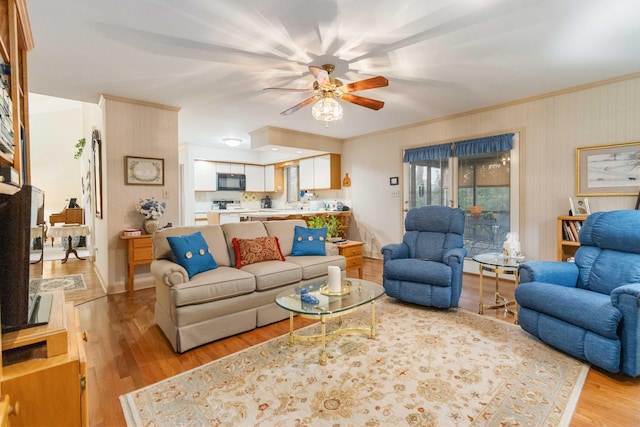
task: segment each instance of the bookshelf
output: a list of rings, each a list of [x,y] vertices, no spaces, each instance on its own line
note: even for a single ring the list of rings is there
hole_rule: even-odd
[[[557,257],[558,261],[565,261],[569,258],[574,256],[580,245],[578,238],[579,231],[587,216],[558,216],[557,221],[557,236],[558,248]]]

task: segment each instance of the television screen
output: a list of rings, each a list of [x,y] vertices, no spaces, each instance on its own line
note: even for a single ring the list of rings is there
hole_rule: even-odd
[[[48,322],[48,310],[50,310],[50,295],[42,295],[38,292],[37,281],[34,281],[34,286],[30,287],[30,280],[42,277],[42,255],[44,235],[44,193],[37,188],[29,185],[23,185],[20,191],[12,195],[0,194],[0,251],[3,255],[0,259],[0,310],[2,322],[2,332],[18,330]]]

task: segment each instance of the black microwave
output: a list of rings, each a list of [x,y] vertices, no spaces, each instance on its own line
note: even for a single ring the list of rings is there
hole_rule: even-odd
[[[246,178],[244,174],[218,173],[217,176],[217,191],[245,191],[246,185]]]

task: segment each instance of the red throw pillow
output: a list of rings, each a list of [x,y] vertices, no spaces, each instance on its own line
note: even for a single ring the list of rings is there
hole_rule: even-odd
[[[234,248],[236,259],[236,268],[240,268],[247,265],[268,260],[275,260],[284,261],[285,259],[281,252],[278,239],[277,237],[260,237],[253,239],[241,239],[233,238],[232,241]]]

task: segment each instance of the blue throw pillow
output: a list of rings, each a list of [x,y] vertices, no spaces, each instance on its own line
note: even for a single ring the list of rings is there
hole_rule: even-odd
[[[326,244],[327,229],[326,227],[320,228],[308,228],[299,226],[295,226],[294,239],[291,256],[318,255],[326,256],[325,242]]]
[[[192,234],[180,236],[168,236],[167,239],[172,251],[172,253],[177,263],[187,270],[188,275],[190,280],[196,274],[217,268],[217,265],[201,232],[199,231]]]

